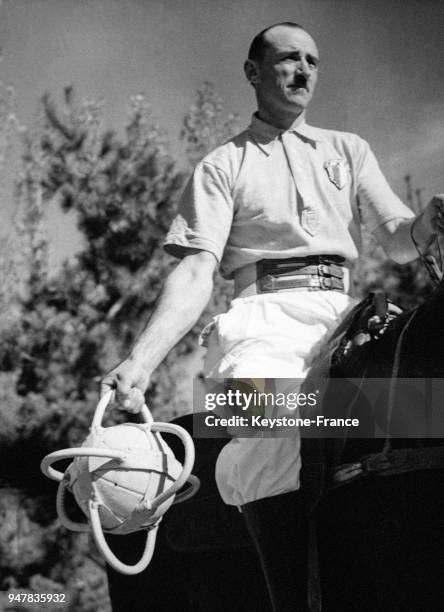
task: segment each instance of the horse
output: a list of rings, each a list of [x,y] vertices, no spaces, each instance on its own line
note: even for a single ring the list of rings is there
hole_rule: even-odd
[[[356,610],[374,612],[389,610],[393,612],[441,609],[444,595],[441,585],[444,505],[439,496],[440,487],[444,482],[444,430],[441,409],[443,393],[444,349],[442,343],[444,321],[440,315],[444,304],[444,282],[441,281],[427,301],[416,309],[397,315],[380,334],[380,329],[370,338],[368,321],[384,319],[387,303],[381,307],[381,295],[369,296],[332,337],[323,358],[329,365],[329,381],[322,408],[330,417],[353,416],[364,422],[363,428],[353,437],[348,435],[350,430],[335,438],[305,439],[302,454],[305,465],[305,485],[311,504],[315,507],[322,598],[314,598],[313,610]],[[344,354],[340,349],[366,333],[369,340],[354,346]],[[315,367],[311,375],[315,380],[318,375]]]
[[[372,334],[366,321],[381,317],[381,296],[367,298],[340,327],[329,343],[318,370],[329,375],[322,408],[324,414],[336,415],[337,408],[364,419],[365,427],[357,436],[303,438],[301,488],[305,492],[312,533],[307,559],[309,566],[308,596],[310,612],[355,612],[417,612],[423,609],[432,612],[442,609],[442,564],[444,503],[438,493],[444,478],[443,433],[431,432],[439,403],[444,367],[444,320],[441,314],[444,304],[444,282],[441,282],[427,301],[416,309],[399,315]],[[154,609],[158,612],[240,611],[263,612],[272,610],[256,554],[241,515],[236,508],[224,505],[218,494],[214,476],[215,460],[227,438],[195,439],[197,460],[194,472],[203,484],[196,497],[171,508],[162,521],[156,552],[150,566],[137,577],[122,576],[107,568],[113,611]],[[127,563],[138,558],[145,536],[139,532],[126,537],[108,535],[108,542]],[[187,415],[174,421],[192,433],[194,420],[204,415]],[[368,341],[353,344],[353,339],[363,335],[363,320]],[[174,440],[167,439],[180,460],[180,449],[174,447]],[[403,417],[408,412],[410,416],[407,426],[403,428]],[[383,384],[375,395],[374,380]]]

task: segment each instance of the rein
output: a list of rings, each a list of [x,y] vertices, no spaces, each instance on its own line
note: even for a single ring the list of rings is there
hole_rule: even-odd
[[[398,377],[400,365],[401,352],[404,336],[417,312],[417,308],[415,308],[400,333],[395,349],[393,366],[391,374],[391,381],[389,390],[388,407],[388,424],[390,423],[393,412],[396,388],[396,384]],[[413,231],[414,222],[410,227],[410,236],[421,261],[425,267],[429,275],[432,282],[436,288],[443,278],[443,272],[435,257],[431,255],[424,254],[420,248],[414,236]],[[388,434],[381,455],[386,455],[390,448],[390,438]],[[438,234],[436,238],[440,262],[442,262],[442,253]]]
[[[394,356],[393,367],[392,367],[389,391],[388,400],[387,422],[388,428],[390,424],[393,412],[398,376],[400,367],[401,353],[404,337],[405,334],[417,313],[417,309],[414,309],[410,315],[406,323],[401,331],[397,341]],[[385,456],[390,449],[390,435],[387,434],[381,456]]]
[[[396,346],[390,384],[388,402],[388,413],[387,424],[390,424],[393,412],[397,382],[400,366],[401,352],[404,336],[415,316],[417,312],[417,307],[412,312],[406,323],[400,333]],[[443,278],[443,272],[441,267],[433,255],[428,255],[423,253],[414,237],[413,230],[414,222],[410,227],[410,232],[411,238],[421,261],[425,267],[435,288],[439,285]],[[385,440],[384,446],[380,455],[381,459],[385,457],[390,449],[390,436],[388,434]],[[440,262],[442,262],[442,253],[438,234],[436,240],[439,253]]]

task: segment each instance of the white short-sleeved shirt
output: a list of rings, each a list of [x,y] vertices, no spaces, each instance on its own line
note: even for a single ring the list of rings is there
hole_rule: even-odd
[[[213,151],[198,164],[184,191],[177,213],[164,243],[165,250],[181,258],[191,249],[201,249],[213,253],[219,262],[222,275],[230,279],[236,269],[261,259],[297,257],[324,253],[342,255],[349,263],[357,258],[361,244],[361,224],[371,233],[379,226],[395,218],[413,218],[413,213],[391,190],[368,144],[357,135],[313,127],[301,122],[284,131],[267,124],[254,115],[249,128]]]

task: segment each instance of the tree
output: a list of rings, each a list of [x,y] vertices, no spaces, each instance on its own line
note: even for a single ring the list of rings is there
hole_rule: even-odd
[[[194,167],[207,153],[231,138],[238,130],[238,115],[231,113],[225,115],[223,100],[218,95],[212,83],[205,81],[202,87],[197,91],[196,102],[186,114],[184,118],[181,134],[190,166]]]
[[[56,106],[49,95],[44,96],[36,122],[22,137],[22,166],[15,194],[21,212],[17,221],[25,253],[26,280],[22,294],[17,297],[17,316],[14,323],[0,330],[1,340],[0,365],[9,382],[3,389],[3,402],[0,408],[0,458],[10,480],[28,485],[27,494],[32,497],[24,516],[34,526],[21,534],[22,554],[19,559],[2,562],[2,573],[20,587],[34,588],[36,567],[44,568],[42,579],[69,585],[80,599],[73,609],[86,610],[85,598],[92,594],[86,582],[84,597],[74,586],[75,577],[85,565],[84,559],[89,544],[54,527],[53,486],[37,473],[40,458],[50,450],[79,444],[86,434],[97,398],[97,379],[123,355],[153,308],[161,285],[174,261],[163,252],[162,240],[172,218],[186,174],[174,161],[162,131],[155,123],[145,98],[140,95],[132,97],[124,138],[102,127],[102,108],[93,101],[78,103],[72,88],[66,88],[62,109]],[[184,409],[184,401],[177,392],[183,370],[182,357],[193,354],[201,322],[171,353],[153,377],[149,400],[155,413],[167,419]],[[48,268],[48,245],[44,230],[44,212],[50,202],[55,202],[65,211],[74,212],[84,245],[74,261],[66,262],[55,275]],[[194,145],[201,152],[215,142],[204,126],[208,125],[227,136],[229,122],[224,118],[222,105],[207,83],[198,97],[198,104],[186,117],[183,134],[190,156]],[[42,538],[38,526],[45,524],[49,539]],[[49,497],[36,499],[44,491],[51,497],[51,512],[47,508]],[[56,557],[53,542],[63,546]],[[111,419],[125,418],[120,414],[112,412]],[[99,567],[98,580],[103,582],[103,573]],[[38,510],[39,505],[47,510],[42,514]]]
[[[19,246],[17,238],[14,233],[3,231],[0,235],[0,311],[2,315],[0,319],[0,329],[6,329],[14,324],[18,314],[16,306],[16,299],[19,292],[20,280],[22,269],[19,254]],[[15,90],[11,87],[6,87],[0,80],[0,199],[3,209],[6,209],[8,184],[7,176],[11,169],[7,161],[11,158],[14,146],[17,140],[17,136],[23,129],[19,122],[16,111]]]

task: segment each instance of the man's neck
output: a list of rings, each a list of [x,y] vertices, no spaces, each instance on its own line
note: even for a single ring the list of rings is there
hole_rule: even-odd
[[[286,130],[290,129],[292,127],[296,127],[305,121],[305,112],[303,109],[299,114],[278,112],[273,114],[273,111],[269,111],[262,108],[259,108],[256,114],[259,119],[279,129]]]

